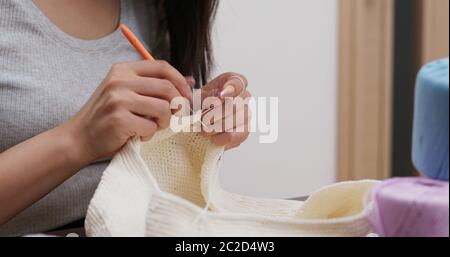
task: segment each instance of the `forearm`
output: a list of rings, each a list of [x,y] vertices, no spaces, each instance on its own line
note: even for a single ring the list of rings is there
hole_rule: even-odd
[[[15,146],[0,154],[0,224],[4,223],[29,206],[44,196],[74,174],[84,166],[88,164],[88,160],[82,158],[82,150],[77,145],[76,139],[68,134],[65,125],[64,125],[45,132],[34,137]]]

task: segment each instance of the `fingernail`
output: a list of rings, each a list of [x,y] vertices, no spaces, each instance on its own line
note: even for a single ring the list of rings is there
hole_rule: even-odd
[[[191,76],[187,76],[189,77],[185,77],[185,78],[187,82],[190,87],[194,87],[196,83],[196,80]]]
[[[229,85],[225,86],[225,87],[220,94],[221,98],[230,97],[234,96],[235,90],[234,86],[230,85]]]

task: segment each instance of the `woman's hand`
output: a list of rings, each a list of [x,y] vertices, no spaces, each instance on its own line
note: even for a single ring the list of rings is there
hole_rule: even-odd
[[[170,117],[172,114],[169,103],[175,97],[191,97],[191,90],[188,84],[193,82],[186,79],[166,62],[156,61],[141,61],[114,65],[107,76],[88,101],[76,115],[66,123],[37,135],[1,153],[0,154],[0,226],[41,198],[84,167],[99,159],[112,156],[116,152],[132,137],[138,136],[146,140],[150,139],[157,130],[168,126]]]
[[[169,126],[171,114],[170,102],[173,98],[181,96],[192,99],[191,90],[186,79],[175,69],[166,62],[162,61],[140,61],[117,64],[113,66],[104,80],[85,105],[65,126],[76,142],[80,159],[87,163],[103,158],[111,156],[119,150],[131,138],[136,136],[146,141],[152,138],[156,131]]]
[[[249,135],[249,123],[251,116],[247,100],[251,95],[247,88],[248,82],[244,76],[234,73],[226,73],[221,75],[203,87],[202,92],[202,101],[208,97],[219,97],[222,108],[217,107],[203,114],[203,130],[200,135],[211,138],[212,143],[221,146],[225,146],[226,150],[237,147],[245,141]]]

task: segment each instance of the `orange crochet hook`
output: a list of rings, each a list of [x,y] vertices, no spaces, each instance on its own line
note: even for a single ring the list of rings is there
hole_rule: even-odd
[[[125,37],[136,50],[142,57],[144,60],[155,61],[155,59],[144,46],[135,35],[126,25],[122,24],[120,26],[121,31]],[[188,91],[183,94],[190,99],[192,99],[192,92]],[[192,82],[190,83],[194,83],[196,82]]]
[[[130,43],[137,51],[142,57],[145,60],[149,60],[153,61],[155,60],[152,56],[147,50],[144,46],[135,35],[126,25],[122,24],[120,26],[121,31]]]

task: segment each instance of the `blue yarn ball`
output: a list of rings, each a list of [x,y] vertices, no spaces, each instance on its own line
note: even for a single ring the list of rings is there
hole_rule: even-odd
[[[449,181],[449,59],[445,58],[426,65],[422,68],[418,75],[416,85],[414,122],[412,158],[415,166],[421,173],[430,178]]]

